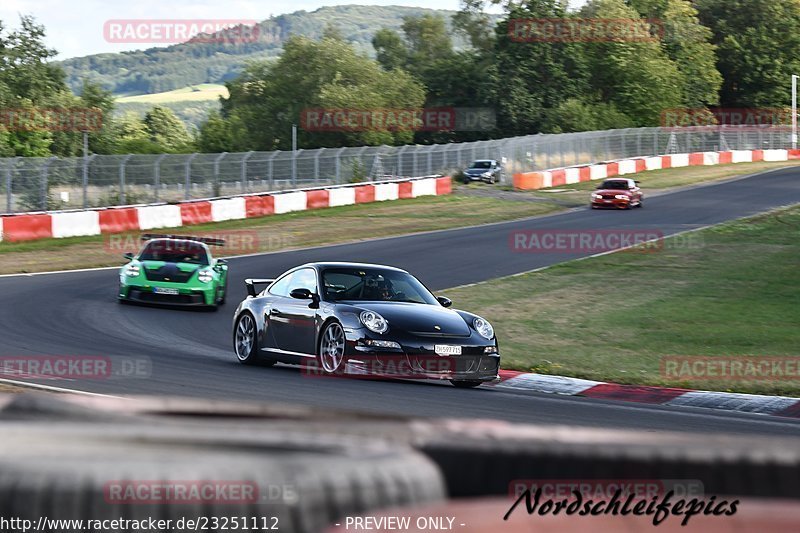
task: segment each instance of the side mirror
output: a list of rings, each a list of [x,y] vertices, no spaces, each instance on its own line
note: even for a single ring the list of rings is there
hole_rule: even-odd
[[[228,261],[225,259],[217,259],[217,264],[220,265],[224,265],[228,264]]]
[[[134,257],[134,253],[129,252],[124,254],[124,258],[128,260],[132,260]]]
[[[451,306],[453,301],[446,297],[442,296],[437,296],[437,300],[442,306],[446,308]]]
[[[313,293],[309,289],[305,288],[299,288],[291,290],[290,294],[292,298],[304,300],[307,299],[313,299]]]
[[[636,181],[634,182],[637,187],[640,186],[640,182],[638,181]]]

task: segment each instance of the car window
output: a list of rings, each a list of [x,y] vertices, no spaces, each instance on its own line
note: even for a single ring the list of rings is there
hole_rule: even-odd
[[[605,180],[599,188],[601,189],[624,190],[628,188],[628,184],[627,181],[617,180]]]
[[[148,242],[141,252],[138,259],[142,261],[160,261],[172,263],[185,263],[201,265],[209,265],[209,257],[205,248],[202,244],[191,241],[159,240]]]
[[[284,276],[277,281],[271,286],[269,287],[268,292],[273,295],[282,296],[288,297],[290,291],[289,287],[293,277],[294,273],[291,273]]]
[[[491,162],[487,161],[477,161],[473,162],[470,168],[479,169],[487,169],[491,168]]]
[[[326,269],[322,274],[325,294],[325,299],[329,301],[387,301],[406,302],[438,305],[437,301],[429,291],[415,278],[408,273],[391,270],[372,268],[343,268]]]
[[[309,290],[313,293],[317,292],[316,274],[314,270],[309,268],[305,268],[293,272],[282,277],[269,288],[268,292],[273,295],[289,297],[292,290],[300,288],[305,288]]]
[[[297,271],[293,274],[289,286],[289,292],[295,289],[302,288],[307,289],[313,293],[317,293],[316,271],[310,268],[306,268]]]

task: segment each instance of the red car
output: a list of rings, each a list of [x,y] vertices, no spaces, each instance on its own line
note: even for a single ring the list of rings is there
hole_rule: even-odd
[[[591,195],[591,206],[593,209],[598,208],[610,208],[627,209],[635,207],[642,207],[643,195],[639,186],[639,182],[632,179],[622,178],[605,179]]]

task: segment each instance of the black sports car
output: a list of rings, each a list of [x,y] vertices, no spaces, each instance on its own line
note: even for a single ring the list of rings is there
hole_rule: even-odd
[[[473,387],[498,378],[499,354],[497,341],[492,326],[479,316],[458,310],[450,310],[450,299],[435,296],[419,281],[407,272],[393,267],[352,263],[311,263],[291,269],[276,279],[245,279],[249,296],[239,304],[234,316],[233,339],[235,352],[240,362],[247,364],[280,362],[303,365],[304,369],[319,375],[384,376],[411,378],[449,379],[456,387]],[[256,286],[265,284],[266,288],[259,292]]]

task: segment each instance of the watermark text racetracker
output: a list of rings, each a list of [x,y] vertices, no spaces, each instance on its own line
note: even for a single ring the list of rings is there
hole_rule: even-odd
[[[296,239],[290,233],[273,233],[263,234],[253,230],[223,230],[225,231],[193,232],[188,237],[210,240],[223,241],[224,243],[218,250],[226,255],[244,255],[259,252],[277,251],[292,247]],[[103,246],[105,251],[111,254],[121,254],[129,252],[137,252],[141,247],[143,242],[138,234],[106,234],[103,240]],[[181,247],[189,246],[182,241],[176,240],[174,241],[163,241],[156,248],[166,251],[181,251]]]
[[[259,484],[250,480],[127,480],[113,480],[104,484],[103,492],[105,502],[114,505],[139,505],[162,504],[174,505],[191,504],[243,504],[296,503],[299,497],[296,487],[290,484]]]
[[[563,18],[526,18],[510,19],[507,26],[509,39],[516,42],[539,43],[598,42],[657,42],[665,33],[665,27],[663,21],[655,19],[617,18],[579,18],[565,17]]]
[[[252,43],[260,40],[260,27],[257,20],[243,19],[118,19],[106,21],[103,28],[104,39],[110,43],[119,43],[176,44],[185,42],[190,40],[196,43]]]
[[[800,356],[788,356],[782,357],[762,356],[665,356],[661,360],[660,368],[662,377],[675,380],[696,381],[722,380],[727,381],[777,381],[800,380]]]
[[[149,357],[143,356],[132,357],[128,356],[64,355],[21,355],[17,356],[0,356],[0,378],[11,379],[70,380],[95,380],[149,378],[152,374],[152,362]]]
[[[360,109],[336,108],[309,108],[301,110],[300,119],[300,128],[312,132],[353,132],[376,131],[485,131],[493,129],[496,125],[496,118],[494,110],[490,108],[454,107],[414,109],[392,108]]]
[[[644,253],[660,252],[666,249],[689,249],[702,247],[704,240],[700,233],[686,233],[665,238],[664,232],[657,229],[610,229],[606,230],[586,229],[535,229],[514,231],[509,234],[509,246],[513,252],[529,253],[593,254],[620,250]]]
[[[72,107],[68,108],[60,107],[30,107],[28,108],[0,108],[0,127],[8,131],[23,132],[92,132],[100,130],[103,124],[103,112],[96,108]]]

